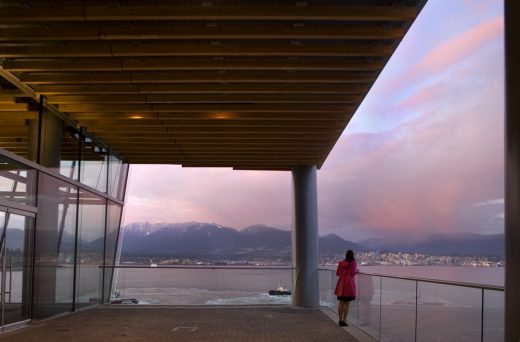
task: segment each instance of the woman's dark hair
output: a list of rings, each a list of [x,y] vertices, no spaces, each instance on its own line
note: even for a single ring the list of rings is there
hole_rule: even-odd
[[[353,262],[355,260],[354,253],[352,250],[348,250],[346,253],[345,257],[345,261],[349,262]]]

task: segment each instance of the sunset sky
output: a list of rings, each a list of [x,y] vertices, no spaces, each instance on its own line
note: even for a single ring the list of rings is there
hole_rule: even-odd
[[[319,235],[333,233],[354,241],[372,237],[422,236],[433,233],[503,233],[504,203],[503,133],[504,115],[503,9],[501,1],[459,0],[455,1],[429,0],[425,7],[356,113],[318,174]],[[229,169],[196,169],[177,166],[132,165],[123,224],[140,221],[161,222],[211,221],[238,229],[258,223],[285,229],[290,229],[292,220],[291,173],[284,172],[233,171]]]

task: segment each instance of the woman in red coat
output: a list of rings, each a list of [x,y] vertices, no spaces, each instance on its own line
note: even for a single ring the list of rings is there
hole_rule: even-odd
[[[339,302],[338,308],[339,322],[339,326],[347,326],[346,319],[349,309],[349,305],[351,301],[355,300],[356,296],[356,290],[355,275],[359,272],[357,268],[357,263],[354,257],[354,253],[352,250],[348,250],[345,257],[345,260],[339,262],[336,273],[339,278],[335,289],[335,293]]]

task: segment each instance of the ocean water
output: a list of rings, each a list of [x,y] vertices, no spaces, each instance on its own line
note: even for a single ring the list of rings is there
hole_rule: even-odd
[[[292,285],[292,269],[277,269],[243,268],[239,269],[227,268],[157,268],[121,268],[116,270],[113,290],[119,292],[122,298],[136,298],[142,304],[187,305],[241,305],[264,304],[291,304],[291,296],[269,296],[268,291],[276,288],[281,284],[290,289]]]

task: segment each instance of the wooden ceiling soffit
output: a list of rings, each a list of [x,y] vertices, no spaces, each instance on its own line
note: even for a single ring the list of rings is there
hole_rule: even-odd
[[[275,3],[253,0],[237,4],[222,0],[193,3],[182,0],[162,0],[150,5],[143,1],[131,0],[103,6],[100,1],[72,0],[47,0],[43,2],[20,0],[6,0],[0,7],[0,75],[18,91],[0,89],[0,146],[7,146],[21,155],[27,151],[27,121],[38,115],[22,98],[45,95],[50,109],[58,108],[69,124],[80,125],[132,163],[171,163],[191,167],[227,167],[250,170],[290,170],[294,165],[313,164],[320,167],[425,2],[421,0],[408,0],[397,3],[380,0],[365,2],[355,0],[297,1],[280,0]],[[63,145],[63,157],[73,157],[75,146]],[[99,157],[93,154],[85,157],[95,159]]]

